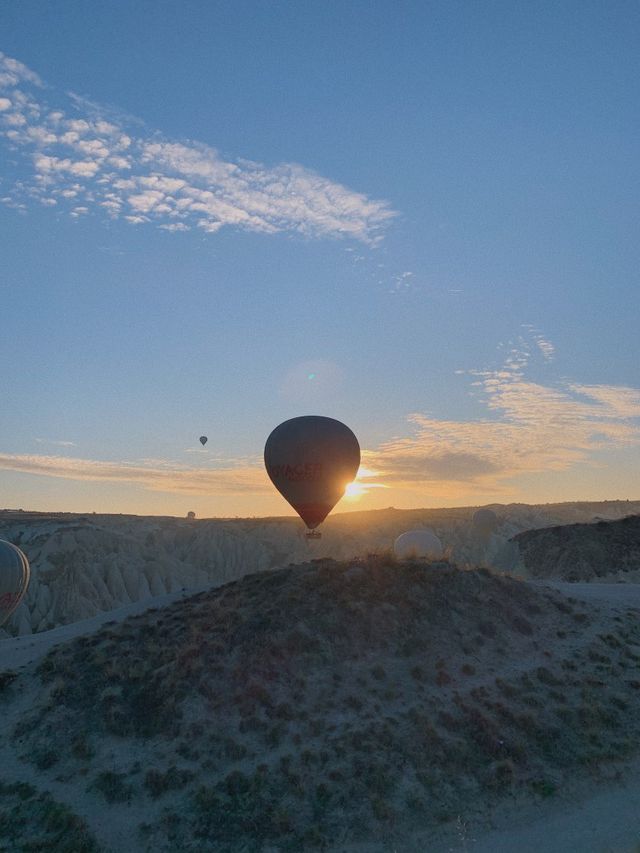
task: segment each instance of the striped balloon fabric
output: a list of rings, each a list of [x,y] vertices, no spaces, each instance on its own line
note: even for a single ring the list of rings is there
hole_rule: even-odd
[[[27,591],[30,575],[30,567],[26,556],[19,548],[7,541],[0,540],[0,626],[6,622],[19,605]]]

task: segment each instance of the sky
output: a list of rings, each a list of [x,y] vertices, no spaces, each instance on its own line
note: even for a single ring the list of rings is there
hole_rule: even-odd
[[[404,2],[397,0],[283,2],[179,0],[7,1],[0,5],[0,281],[3,311],[0,428],[0,507],[229,517],[292,513],[263,472],[263,443],[276,424],[298,415],[319,414],[344,420],[357,435],[364,453],[361,474],[339,510],[640,498],[640,242],[639,238],[640,6],[635,2]]]

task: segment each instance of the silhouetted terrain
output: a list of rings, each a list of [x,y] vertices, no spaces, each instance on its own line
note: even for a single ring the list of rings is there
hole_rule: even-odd
[[[358,841],[407,838],[413,831],[430,830],[432,839],[459,818],[485,823],[493,807],[511,797],[553,798],[571,778],[595,775],[634,754],[639,741],[640,629],[637,610],[617,612],[576,601],[551,590],[479,569],[462,570],[447,562],[400,562],[383,557],[357,563],[323,560],[255,574],[118,623],[57,648],[19,673],[6,669],[0,681],[0,794],[6,822],[0,825],[0,845],[14,838],[6,849],[19,851],[26,838],[48,838],[45,824],[20,827],[21,803],[18,781],[47,794],[49,807],[75,815],[90,851],[93,840],[105,849],[136,851],[338,850]]]
[[[517,546],[508,539],[525,530],[592,520],[596,516],[614,519],[640,510],[640,502],[608,501],[596,503],[575,503],[540,505],[493,505],[500,521],[498,531],[486,541],[479,540],[471,526],[472,507],[404,510],[391,509],[337,514],[324,523],[322,540],[311,543],[304,539],[302,523],[294,518],[188,520],[168,517],[0,512],[0,537],[12,541],[25,551],[31,564],[32,578],[27,597],[5,629],[11,635],[26,635],[91,617],[95,614],[185,589],[193,591],[219,585],[247,574],[319,557],[344,559],[390,548],[397,535],[416,527],[430,527],[438,534],[451,558],[460,564],[492,565],[508,573],[521,569]]]
[[[528,575],[532,577],[564,579],[570,581],[613,580],[640,580],[640,516],[636,515],[613,521],[601,521],[589,524],[572,524],[522,532],[513,539],[517,544]]]

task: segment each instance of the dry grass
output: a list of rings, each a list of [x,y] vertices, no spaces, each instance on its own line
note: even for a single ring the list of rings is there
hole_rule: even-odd
[[[65,773],[89,767],[88,788],[113,803],[168,802],[164,816],[149,820],[139,831],[150,850],[192,848],[208,852],[268,848],[294,851],[317,848],[338,837],[351,841],[439,824],[521,790],[552,797],[563,777],[629,755],[640,732],[635,706],[639,681],[628,643],[640,643],[640,630],[630,618],[596,630],[589,612],[579,612],[559,596],[480,569],[463,571],[448,563],[401,563],[378,556],[351,571],[349,564],[329,561],[257,574],[75,642],[50,654],[38,668],[42,697],[14,733],[26,757],[50,750]],[[115,743],[142,757],[146,773],[127,775],[104,770],[105,751]],[[566,653],[559,639],[551,657],[546,643],[563,632]]]
[[[98,853],[101,849],[83,822],[64,806],[57,802],[47,793],[39,793],[31,786],[23,783],[7,784],[0,782],[0,849],[4,851],[50,851],[50,853]]]

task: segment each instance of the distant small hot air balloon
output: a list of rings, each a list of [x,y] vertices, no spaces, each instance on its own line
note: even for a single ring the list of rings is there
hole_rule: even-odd
[[[443,548],[442,543],[438,536],[429,528],[411,530],[402,534],[395,540],[393,548],[395,554],[398,558],[403,559],[412,557],[419,558],[439,558],[443,556]]]
[[[264,452],[264,459],[267,472],[273,484],[300,516],[311,532],[324,520],[344,494],[347,485],[355,479],[360,463],[360,448],[356,436],[346,425],[337,420],[321,416],[302,416],[285,421],[272,431],[267,440]]]
[[[479,509],[473,514],[472,521],[473,526],[477,532],[484,536],[489,536],[497,529],[499,522],[498,517],[494,511],[485,507]]]
[[[204,436],[200,436],[199,440],[200,442],[203,446],[207,443],[208,440],[207,436],[202,435]]]
[[[19,548],[7,541],[0,540],[0,626],[6,622],[17,608],[23,599],[28,587],[30,575],[30,567],[26,556]]]

